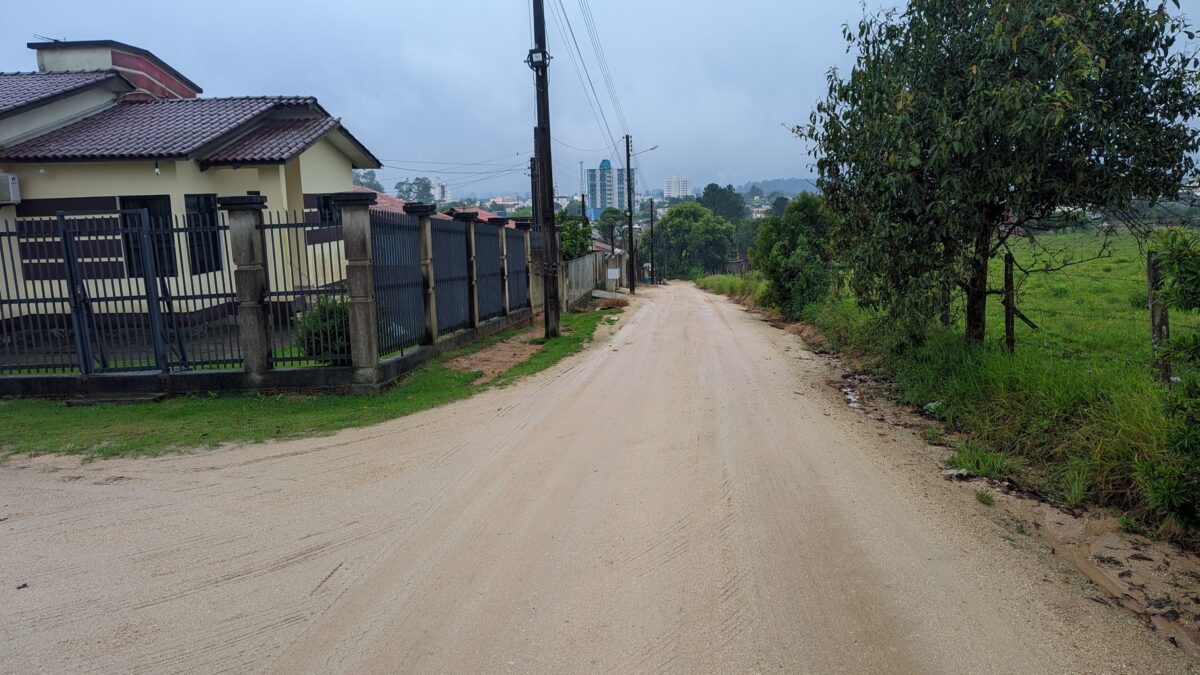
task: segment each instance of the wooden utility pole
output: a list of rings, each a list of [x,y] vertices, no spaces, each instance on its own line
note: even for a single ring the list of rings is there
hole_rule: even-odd
[[[584,226],[588,228],[589,236],[591,236],[590,229],[590,221],[587,214],[587,197],[586,192],[581,192],[581,219]]]
[[[633,187],[631,167],[632,147],[631,136],[627,134],[625,138],[626,142],[626,197],[628,231],[627,246],[627,252],[629,267],[629,286],[631,294],[635,294],[637,274],[634,238],[633,201]]]
[[[1170,337],[1168,310],[1162,298],[1163,279],[1160,265],[1155,252],[1150,251],[1147,256],[1148,301],[1149,305],[1152,356],[1156,362],[1161,381],[1167,386],[1171,386],[1171,369],[1170,356],[1165,347]]]
[[[534,71],[537,101],[537,126],[535,132],[536,182],[537,188],[535,214],[540,211],[544,257],[542,268],[543,277],[545,333],[545,338],[555,338],[561,335],[561,313],[558,278],[560,263],[559,246],[555,218],[554,188],[548,86],[548,68],[550,57],[546,49],[545,17],[543,0],[533,0],[534,44],[527,57],[526,64]]]

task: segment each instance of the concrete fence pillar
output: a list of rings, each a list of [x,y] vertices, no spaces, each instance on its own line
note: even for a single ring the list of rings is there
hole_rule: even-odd
[[[480,324],[480,315],[478,297],[478,282],[476,264],[476,250],[475,231],[477,218],[474,213],[455,213],[453,217],[466,223],[467,229],[468,284],[468,299],[470,310],[470,326],[476,329]]]
[[[227,213],[231,256],[234,266],[234,279],[237,305],[238,338],[245,371],[254,386],[262,385],[265,373],[272,368],[269,328],[269,307],[265,301],[266,285],[266,242],[263,227],[263,212],[266,207],[266,197],[258,195],[219,196],[218,207]]]
[[[426,339],[430,345],[437,343],[439,329],[438,328],[435,275],[433,250],[432,217],[436,210],[435,205],[416,202],[407,202],[404,207],[406,213],[419,218],[420,256],[423,279]]]
[[[501,276],[502,306],[502,311],[505,316],[509,315],[511,310],[509,295],[509,273],[508,268],[507,237],[508,229],[505,225],[509,222],[507,218],[494,218],[489,220],[490,224],[497,226],[498,230],[499,249]]]
[[[333,207],[340,209],[346,271],[346,280],[349,298],[349,337],[352,364],[355,370],[355,384],[360,385],[372,385],[376,384],[379,355],[372,244],[370,208],[376,201],[375,193],[366,192],[345,192],[332,195]]]

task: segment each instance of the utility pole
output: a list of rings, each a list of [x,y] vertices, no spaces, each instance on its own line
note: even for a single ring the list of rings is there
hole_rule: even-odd
[[[627,244],[627,253],[629,261],[629,281],[631,294],[636,294],[636,280],[637,276],[633,221],[633,186],[631,168],[632,146],[631,136],[626,134],[626,182],[628,235]]]
[[[655,254],[656,242],[654,234],[655,206],[653,198],[650,198],[649,244],[650,252],[651,276],[651,285],[657,285],[657,270],[655,258]]]
[[[587,214],[587,197],[586,192],[581,192],[580,196],[581,198],[581,219],[585,227],[590,227],[590,221]],[[589,228],[589,237],[591,236]]]
[[[560,257],[555,212],[548,85],[548,68],[550,57],[546,49],[545,17],[543,0],[533,0],[534,36],[535,46],[529,52],[525,63],[534,71],[537,99],[537,125],[535,134],[536,184],[539,189],[535,197],[541,210],[543,247],[545,258],[542,271],[543,276],[545,335],[547,339],[559,337],[561,333],[561,323],[558,275]]]

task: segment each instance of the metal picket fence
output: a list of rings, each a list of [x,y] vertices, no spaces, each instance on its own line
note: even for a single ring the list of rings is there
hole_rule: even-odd
[[[502,316],[504,309],[503,271],[501,266],[500,249],[500,236],[503,228],[488,224],[476,224],[475,229],[475,261],[480,321]]]
[[[323,221],[312,212],[266,212],[264,216],[266,275],[266,300],[270,311],[271,359],[275,366],[293,366],[349,365],[350,361],[349,313],[342,228],[339,222]]]
[[[371,221],[373,266],[376,306],[379,355],[384,357],[404,351],[426,341],[424,283],[420,257],[420,226],[418,217],[373,209],[370,213]]]
[[[437,316],[439,333],[444,334],[469,327],[471,323],[471,304],[469,280],[470,275],[467,240],[467,224],[461,221],[436,219],[431,224],[434,261],[435,285]]]
[[[235,368],[241,365],[228,228],[213,211],[192,213],[186,216],[151,216],[144,208],[86,212],[62,212],[53,218],[25,218],[0,224],[0,374],[90,373]]]
[[[583,257],[566,263],[568,283],[567,288],[567,306],[573,306],[589,297],[592,291],[602,287],[606,281],[607,267],[602,253],[595,252],[587,254]]]
[[[525,245],[525,235],[523,231],[505,228],[503,231],[506,238],[506,248],[509,303],[510,311],[530,306],[529,289],[529,274],[527,256]]]

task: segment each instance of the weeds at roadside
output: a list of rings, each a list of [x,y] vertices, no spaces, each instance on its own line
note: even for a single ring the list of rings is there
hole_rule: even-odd
[[[993,495],[983,490],[976,490],[975,495],[976,501],[982,505],[989,507],[994,506],[995,502]]]
[[[951,467],[965,471],[974,476],[993,479],[1009,478],[1015,474],[1016,467],[1013,461],[1006,456],[991,450],[974,441],[967,440],[963,442],[957,452],[947,461]]]
[[[934,446],[945,447],[945,442],[938,427],[932,425],[926,427],[921,430],[921,438],[929,445]]]

